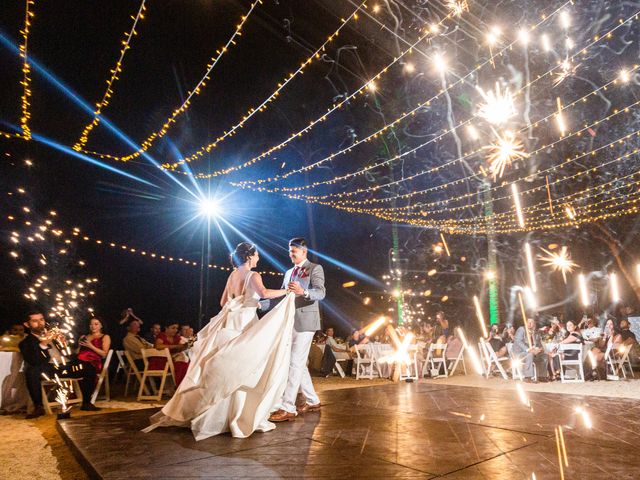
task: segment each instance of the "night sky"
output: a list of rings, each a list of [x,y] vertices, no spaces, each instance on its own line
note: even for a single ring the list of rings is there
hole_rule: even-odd
[[[361,4],[356,0],[266,0],[256,7],[236,41],[213,70],[210,81],[166,135],[143,156],[125,163],[90,155],[79,158],[72,150],[101,95],[140,2],[115,0],[107,2],[69,0],[36,2],[28,47],[32,68],[31,126],[33,141],[0,139],[3,218],[28,205],[35,217],[56,209],[60,228],[74,228],[104,244],[79,241],[72,256],[86,260],[85,274],[100,278],[93,303],[97,315],[112,323],[123,308],[130,307],[146,321],[197,323],[200,271],[198,267],[170,263],[109,248],[108,242],[200,263],[206,222],[198,214],[198,197],[220,198],[223,218],[211,228],[210,264],[228,265],[228,251],[241,240],[254,241],[263,253],[260,269],[279,271],[290,266],[285,247],[292,236],[306,236],[326,269],[328,293],[323,312],[325,325],[336,325],[344,334],[350,326],[365,323],[394,307],[380,282],[389,269],[389,251],[393,245],[392,224],[388,220],[288,198],[282,195],[236,188],[232,183],[271,177],[318,161],[368,135],[442,90],[431,63],[435,55],[445,55],[452,71],[446,79],[451,83],[487,59],[489,51],[482,37],[496,23],[512,38],[520,26],[532,25],[567,2],[511,2],[473,2],[469,10],[431,41],[419,43],[423,56],[413,53],[395,64],[377,84],[376,92],[365,90],[303,136],[252,166],[207,181],[161,170],[159,164],[172,163],[221,135],[266,98]],[[397,206],[407,206],[410,221],[398,224],[398,242],[406,289],[431,291],[423,317],[442,307],[460,324],[470,323],[472,293],[486,294],[487,244],[481,221],[485,212],[479,175],[484,158],[481,154],[429,176],[420,171],[451,162],[471,144],[448,136],[390,164],[300,194],[330,195],[385,184],[353,199],[373,199],[400,194]],[[101,123],[91,133],[86,150],[118,156],[128,154],[152,132],[158,130],[201,77],[215,52],[228,40],[251,1],[185,1],[149,2],[103,116],[114,128]],[[245,163],[315,120],[390,63],[429,27],[447,17],[446,2],[379,2],[382,13],[373,15],[373,7],[348,24],[325,52],[244,127],[183,172],[203,174]],[[343,156],[272,186],[299,187],[345,174],[408,151],[474,114],[478,100],[473,85],[501,82],[517,91],[526,76],[521,52],[511,49],[451,91],[447,102],[442,98],[421,109],[415,117]],[[620,68],[638,63],[637,25],[621,28],[606,45],[597,45],[576,61],[576,71],[555,88],[543,82],[532,89],[526,113],[518,96],[518,129],[526,114],[537,120],[555,111],[557,97],[567,105],[613,79]],[[614,264],[608,251],[588,225],[536,234],[497,236],[501,307],[509,312],[511,284],[524,282],[526,271],[518,250],[526,239],[538,247],[566,243],[584,270],[604,273]],[[640,117],[633,111],[553,148],[543,148],[559,136],[552,120],[523,138],[525,149],[541,151],[528,159],[516,161],[494,188],[514,181],[533,186],[544,184],[545,175],[528,176],[574,153],[596,147],[637,129]],[[21,63],[17,54],[24,18],[24,2],[12,1],[0,15],[0,130],[14,132],[20,127]],[[581,48],[640,8],[637,4],[589,1],[575,7],[568,37]],[[572,127],[591,123],[635,102],[638,82],[636,73],[628,89],[611,87],[572,111]],[[12,258],[1,254],[0,319],[5,324],[20,317],[30,305],[21,299],[25,285]],[[526,61],[532,79],[569,58],[557,27],[544,27],[555,43],[552,55],[533,42]],[[636,171],[634,158],[554,187],[553,194],[559,196]],[[556,275],[540,271],[540,280],[548,292],[544,301],[571,316],[580,312],[568,306],[576,293]],[[446,220],[477,222],[478,230],[448,237],[452,256],[433,253]],[[607,223],[632,255],[638,221],[635,215]],[[210,269],[207,317],[216,313],[227,273]],[[465,194],[469,197],[454,214],[430,212],[419,202],[442,202]],[[586,160],[552,173],[560,178],[591,166]],[[494,209],[509,213],[512,201],[497,190]],[[542,189],[525,201],[545,202],[546,194]],[[5,239],[15,227],[3,220],[1,228]],[[407,225],[415,221],[435,222],[428,228]],[[279,288],[277,277],[266,276],[268,286]],[[431,188],[436,191],[413,198],[412,192]],[[357,280],[355,288],[344,289],[342,282]],[[434,188],[453,181],[452,188]],[[619,151],[610,149],[597,160]],[[633,138],[620,150],[638,142]]]

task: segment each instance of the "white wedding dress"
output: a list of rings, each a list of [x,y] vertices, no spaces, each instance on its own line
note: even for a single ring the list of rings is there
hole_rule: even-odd
[[[151,417],[151,425],[142,431],[147,432],[162,426],[181,426],[190,427],[196,440],[200,440],[229,431],[233,437],[246,438],[256,431],[266,432],[274,429],[275,425],[267,420],[271,411],[280,401],[287,383],[295,309],[295,295],[291,293],[272,310],[259,320],[256,313],[260,297],[249,284],[250,273],[245,281],[242,295],[228,301],[217,316],[211,319],[208,325],[198,332],[197,339],[189,353],[190,361],[188,372],[174,395],[161,411]]]

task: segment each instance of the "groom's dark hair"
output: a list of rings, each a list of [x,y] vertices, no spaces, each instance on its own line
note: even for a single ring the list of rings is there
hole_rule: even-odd
[[[301,248],[307,248],[307,244],[306,240],[302,237],[298,237],[291,239],[289,242],[289,246],[293,246]]]

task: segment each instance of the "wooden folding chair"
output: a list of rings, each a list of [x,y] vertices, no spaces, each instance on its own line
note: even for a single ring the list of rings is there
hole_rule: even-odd
[[[355,362],[356,366],[356,380],[363,378],[364,379],[370,379],[374,378],[376,372],[374,371],[375,361],[371,354],[370,356],[370,351],[367,345],[354,345],[356,356]]]
[[[71,393],[75,394],[75,398],[68,398],[65,405],[70,406],[76,404],[81,404],[83,401],[83,397],[79,382],[82,379],[61,377],[60,381],[70,388]],[[51,415],[53,413],[51,407],[61,407],[61,404],[57,401],[48,399],[48,393],[46,387],[54,387],[58,384],[52,380],[41,380],[41,387],[43,406],[47,414]]]
[[[110,391],[109,376],[108,372],[111,359],[114,351],[110,349],[107,354],[104,361],[102,370],[99,374],[97,383],[93,393],[91,397],[91,403],[95,403],[97,399],[102,386],[104,383],[105,389],[105,400],[108,401],[110,400]]]
[[[483,339],[481,339],[479,346],[480,348],[484,348],[485,356],[486,361],[487,359],[487,367],[485,371],[485,374],[488,379],[491,373],[491,366],[495,365],[498,370],[503,378],[503,379],[507,380],[508,376],[505,370],[502,365],[503,362],[510,361],[509,356],[498,357],[491,344]]]
[[[583,346],[580,344],[558,344],[558,351],[560,366],[561,383],[579,383],[585,381],[583,366],[583,356],[582,350]],[[570,367],[576,371],[577,371],[577,378],[573,379],[570,379],[565,376],[565,367]],[[578,358],[574,360],[567,360],[564,355],[568,352],[578,352]]]
[[[169,375],[173,379],[174,385],[176,385],[174,368],[170,350],[166,348],[164,349],[142,349],[141,351],[145,368],[142,375],[141,383],[137,398],[138,401],[143,400],[153,400],[160,401],[164,392],[166,380]],[[155,395],[143,395],[143,391],[146,384],[146,379],[160,377],[160,385]],[[162,357],[167,359],[163,369],[159,369],[151,370],[149,367],[149,357]]]
[[[432,374],[432,378],[438,378],[442,376],[447,377],[448,373],[446,353],[447,344],[439,344],[433,343],[430,344],[426,359],[422,367],[421,377],[424,377],[427,369],[437,372],[435,376]],[[444,371],[444,375],[440,375],[440,371],[441,367]],[[441,352],[439,354],[435,351]]]
[[[116,380],[119,372],[122,370],[126,377],[128,370],[125,358],[125,351],[123,350],[116,350],[115,352],[118,363],[115,374],[114,375],[114,383]]]
[[[142,385],[142,374],[139,370],[130,352],[124,350],[124,358],[126,359],[126,363],[123,368],[126,376],[124,397],[128,396],[128,391],[129,383],[132,376],[138,381],[139,385]],[[145,394],[149,394],[149,391],[145,384],[144,388]],[[154,387],[154,393],[155,391],[155,386],[151,385]]]

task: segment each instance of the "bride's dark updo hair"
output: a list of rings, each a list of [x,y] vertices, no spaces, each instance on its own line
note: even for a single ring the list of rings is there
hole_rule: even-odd
[[[246,242],[241,242],[236,246],[235,251],[230,254],[231,263],[233,267],[238,267],[242,265],[248,261],[248,259],[256,253],[256,246],[250,243]]]

